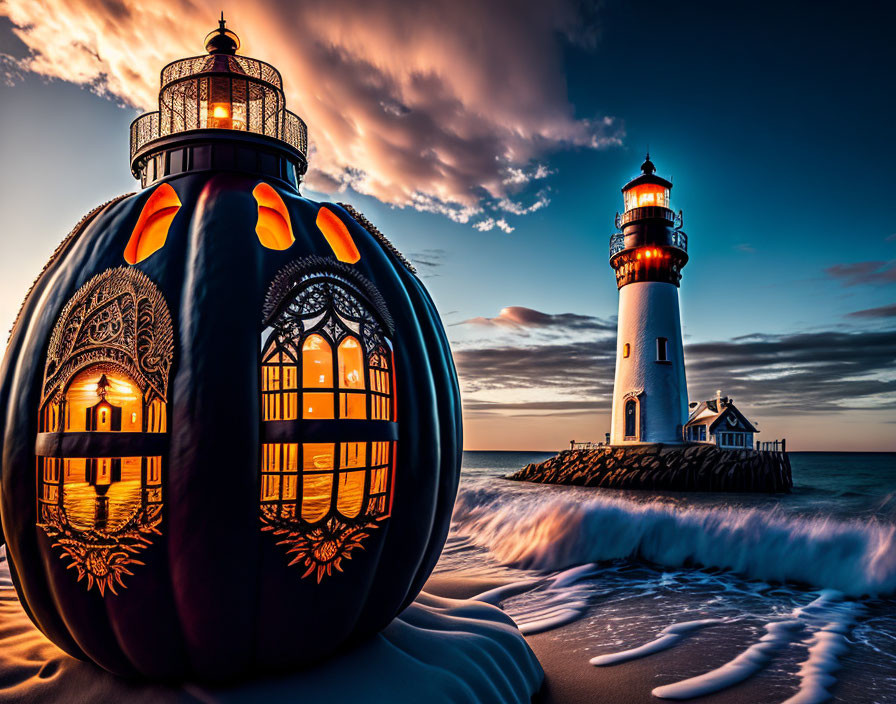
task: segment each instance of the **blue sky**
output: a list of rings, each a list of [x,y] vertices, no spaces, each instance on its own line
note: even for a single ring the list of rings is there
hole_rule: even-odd
[[[499,108],[531,109],[520,95],[533,91],[532,104],[554,106],[517,129],[518,139],[496,138],[499,149],[525,154],[511,165],[529,176],[503,195],[487,191],[472,167],[451,181],[448,206],[482,209],[464,222],[414,208],[399,194],[400,172],[377,178],[378,161],[360,151],[369,180],[334,195],[320,192],[340,188],[337,133],[301,82],[291,87],[290,106],[309,120],[312,142],[319,117],[321,177],[307,196],[351,201],[415,261],[448,326],[466,395],[467,448],[557,449],[570,439],[599,439],[608,427],[612,360],[605,357],[618,297],[606,254],[615,212],[622,207],[620,187],[637,173],[647,145],[661,175],[673,178],[673,208],[683,210],[691,260],[684,272],[681,295],[691,400],[703,399],[720,387],[732,393],[749,417],[762,420],[763,439],[787,436],[795,449],[895,449],[896,389],[896,224],[892,215],[894,162],[892,69],[896,61],[883,4],[874,13],[819,4],[755,4],[726,8],[713,4],[607,2],[596,8],[557,8],[579,22],[575,31],[555,29],[548,38],[528,27],[546,75],[537,77],[514,53],[514,35],[500,36],[506,93],[478,105],[454,85],[467,113],[500,113]],[[0,17],[0,44],[8,80],[0,88],[0,141],[5,167],[0,175],[0,210],[5,226],[0,245],[0,320],[8,329],[26,288],[58,242],[85,212],[116,194],[138,189],[128,170],[127,129],[144,88],[85,86],[84,71],[66,75],[63,62],[28,63],[38,53],[52,54],[39,35],[12,35],[21,13],[11,20]],[[525,319],[511,325],[483,321],[514,305],[558,317]],[[599,145],[577,136],[551,140],[544,135],[581,128],[602,136]],[[281,67],[289,85],[289,67],[299,60],[285,53],[259,56]],[[423,110],[407,100],[387,118],[398,122]],[[488,359],[496,349],[519,381],[512,382]],[[238,33],[262,21],[261,9],[253,17],[231,19]],[[474,224],[501,219],[511,231],[475,229]],[[572,327],[562,313],[586,316],[594,325]],[[378,47],[361,41],[367,62],[377,66]],[[558,366],[554,374],[541,373],[538,352]],[[443,25],[464,39],[465,25]],[[343,100],[345,115],[362,109]],[[114,49],[103,45],[95,54],[109,57]],[[384,1],[376,12],[399,12]],[[502,72],[482,60],[483,72]]]

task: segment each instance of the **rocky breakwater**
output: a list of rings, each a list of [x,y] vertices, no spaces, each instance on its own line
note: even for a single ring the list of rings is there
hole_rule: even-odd
[[[507,479],[545,483],[625,489],[640,489],[692,491],[789,493],[792,487],[791,467],[788,454],[780,452],[722,449],[709,444],[669,445],[653,445],[609,447],[586,450],[567,450],[543,462],[528,465]]]

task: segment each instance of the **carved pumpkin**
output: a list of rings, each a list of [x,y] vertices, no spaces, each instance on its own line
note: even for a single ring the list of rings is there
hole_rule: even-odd
[[[316,203],[299,196],[295,172],[304,173],[304,148],[258,132],[214,128],[210,123],[160,136],[134,151],[133,169],[148,188],[92,211],[61,245],[32,288],[11,334],[0,380],[3,442],[0,509],[16,589],[33,622],[55,643],[75,657],[88,658],[114,673],[215,679],[311,662],[382,628],[419,593],[443,546],[457,485],[461,445],[460,400],[448,344],[434,305],[410,267],[372,225],[348,206]]]

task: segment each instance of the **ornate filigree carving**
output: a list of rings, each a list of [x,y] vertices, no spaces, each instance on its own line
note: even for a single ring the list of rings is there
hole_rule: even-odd
[[[125,526],[111,535],[99,530],[79,531],[70,525],[63,506],[42,506],[40,526],[53,541],[53,546],[63,550],[63,556],[72,560],[67,569],[76,569],[78,575],[77,582],[87,578],[87,590],[91,589],[95,584],[103,597],[107,588],[116,595],[115,585],[126,587],[123,581],[123,575],[133,575],[129,568],[145,564],[134,556],[151,544],[150,535],[162,535],[158,527],[161,522],[161,502],[132,517]]]
[[[315,279],[323,279],[335,284],[342,284],[350,290],[354,289],[372,306],[386,331],[390,335],[394,334],[394,324],[383,298],[374,286],[353,267],[335,259],[316,256],[311,256],[291,262],[280,270],[269,287],[265,300],[263,315],[265,325],[270,325],[272,321],[299,290]],[[321,310],[326,304],[326,291],[318,289],[309,304]],[[341,306],[343,310],[355,309],[355,305],[346,303],[343,295]]]
[[[136,269],[121,267],[101,273],[82,286],[63,310],[53,332],[49,346],[43,388],[43,401],[65,386],[76,372],[90,364],[105,362],[120,365],[138,384],[145,396],[166,399],[169,373],[173,358],[174,343],[172,322],[163,295],[145,274]]]
[[[66,392],[79,372],[102,374],[105,385],[106,374],[126,374],[141,391],[144,416],[150,404],[166,403],[169,376],[174,354],[173,327],[167,305],[159,289],[141,271],[123,267],[104,271],[80,288],[62,311],[51,336],[45,370],[41,412],[51,403],[66,413]],[[37,462],[38,480],[38,524],[78,574],[78,582],[86,579],[88,591],[95,585],[102,597],[108,588],[114,595],[134,566],[145,564],[135,556],[151,543],[151,535],[161,535],[158,527],[162,519],[162,489],[159,471],[161,459],[141,457],[138,486],[124,503],[126,519],[109,527],[105,520],[71,519],[66,508],[65,491],[82,491],[93,484],[94,496],[78,497],[74,507],[83,513],[86,501],[95,501],[103,516],[109,505],[106,493],[114,481],[114,470],[102,486],[94,479],[66,475],[66,457],[39,457]],[[101,457],[101,450],[94,458],[76,460],[89,470],[89,462],[99,462],[120,468],[122,459]],[[61,422],[53,429],[64,433],[68,426]]]

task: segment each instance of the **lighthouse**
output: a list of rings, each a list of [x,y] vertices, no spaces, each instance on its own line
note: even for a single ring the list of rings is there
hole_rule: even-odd
[[[641,168],[641,173],[623,187],[624,213],[616,216],[617,232],[610,237],[609,263],[615,272],[619,294],[617,349],[611,427],[611,445],[624,445],[658,443],[679,444],[684,442],[683,429],[688,417],[688,404],[678,296],[682,270],[688,260],[686,235],[682,230],[682,213],[671,210],[670,201],[671,181],[658,176],[648,154]]]

